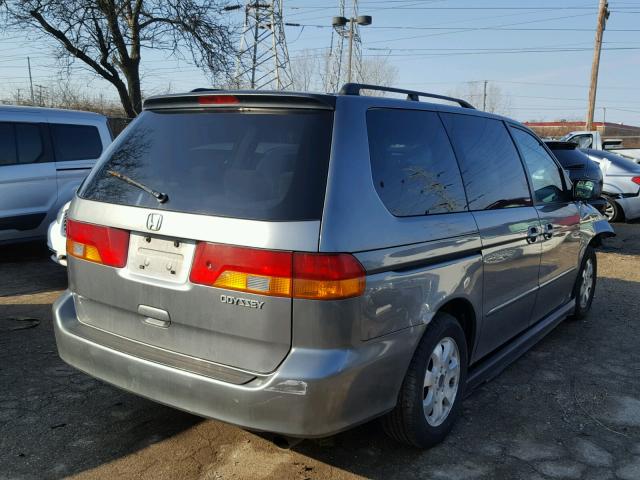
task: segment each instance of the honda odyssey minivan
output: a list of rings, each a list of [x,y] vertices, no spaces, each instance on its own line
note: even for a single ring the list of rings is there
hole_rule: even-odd
[[[573,186],[551,153],[534,133],[514,120],[478,111],[465,101],[432,94],[348,83],[338,95],[255,91],[201,91],[146,99],[143,112],[108,149],[72,201],[67,222],[69,289],[54,305],[55,333],[60,356],[72,366],[116,386],[170,406],[252,429],[296,437],[323,437],[378,417],[392,438],[421,448],[442,441],[458,416],[464,393],[495,375],[568,316],[581,318],[589,311],[596,284],[595,245],[612,230],[605,218],[583,201],[592,195],[593,182],[579,180]],[[406,99],[367,96],[362,93],[374,89],[406,95]],[[456,105],[424,102],[423,97]]]

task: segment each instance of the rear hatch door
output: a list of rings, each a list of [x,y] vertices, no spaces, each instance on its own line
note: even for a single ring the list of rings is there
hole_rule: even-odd
[[[253,268],[262,268],[269,259],[252,252],[317,251],[330,151],[333,111],[325,104],[299,106],[293,98],[275,105],[244,102],[240,96],[231,104],[191,105],[192,97],[173,107],[147,110],[112,144],[83,186],[69,213],[70,220],[129,232],[125,266],[119,267],[76,257],[69,260],[70,289],[74,292],[79,321],[120,337],[182,355],[260,373],[272,372],[288,353],[291,345],[291,297],[271,294],[269,273],[250,276],[239,282],[235,276],[219,287],[205,281],[193,281],[195,269],[213,269],[234,258],[239,272],[255,257]],[[213,256],[200,255],[209,244],[219,247],[208,250]],[[161,202],[149,190],[169,197]]]

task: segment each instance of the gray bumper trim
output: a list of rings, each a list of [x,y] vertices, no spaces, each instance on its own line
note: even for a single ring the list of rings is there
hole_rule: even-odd
[[[60,357],[70,365],[90,375],[123,389],[164,404],[202,416],[213,418],[252,429],[299,437],[320,437],[330,435],[385,413],[395,405],[399,388],[416,345],[422,334],[424,326],[406,329],[376,341],[365,342],[357,348],[341,349],[293,349],[275,373],[265,376],[257,376],[254,380],[242,385],[226,382],[138,357],[102,344],[95,337],[91,339],[78,334],[78,328],[84,327],[76,318],[72,295],[67,291],[54,303],[53,310],[55,336]]]

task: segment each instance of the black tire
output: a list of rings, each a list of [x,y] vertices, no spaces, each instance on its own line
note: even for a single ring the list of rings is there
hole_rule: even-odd
[[[574,320],[579,320],[584,318],[588,313],[591,307],[593,301],[597,280],[597,259],[595,251],[591,246],[587,246],[586,250],[581,263],[580,269],[577,276],[573,292],[573,297],[576,301],[576,304],[574,312],[570,318]],[[582,286],[585,280],[585,271],[589,262],[591,262],[592,268],[592,282],[588,298],[585,302],[582,297]]]
[[[604,214],[608,219],[609,222],[616,222],[620,221],[624,219],[624,214],[620,206],[612,198],[608,197],[603,197],[607,203]]]
[[[428,327],[415,352],[401,387],[396,407],[382,419],[383,428],[390,437],[400,442],[420,448],[429,448],[441,442],[452,428],[460,413],[466,379],[468,357],[466,340],[464,332],[456,318],[449,314],[440,312],[436,315]],[[448,414],[441,424],[434,426],[429,423],[423,405],[425,398],[425,392],[434,387],[424,387],[426,373],[428,367],[434,368],[431,358],[436,346],[446,338],[452,339],[458,348],[460,369],[459,373],[458,388]]]

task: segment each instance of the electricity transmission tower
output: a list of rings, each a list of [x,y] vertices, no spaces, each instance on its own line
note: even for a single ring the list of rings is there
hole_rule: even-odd
[[[352,0],[352,14],[347,17],[345,14],[346,10],[345,0],[340,0],[338,16],[334,18],[332,35],[326,76],[327,80],[325,87],[328,92],[336,92],[346,80],[349,70],[353,70],[351,75],[353,81],[359,81],[362,76],[362,58],[361,39],[358,26],[363,24],[358,22],[358,0]],[[345,50],[345,41],[348,42],[348,48]],[[348,54],[349,58],[344,59]]]
[[[245,18],[236,65],[235,82],[238,88],[285,90],[292,88],[289,57],[284,28],[282,0],[272,0],[268,3],[248,0],[245,6]]]

